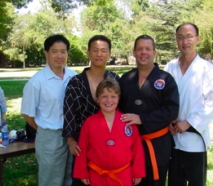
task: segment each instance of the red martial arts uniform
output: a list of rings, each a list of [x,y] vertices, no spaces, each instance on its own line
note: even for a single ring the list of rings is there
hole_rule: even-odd
[[[142,147],[140,138],[137,127],[133,125],[129,128],[131,129],[132,126],[132,131],[125,128],[126,124],[121,121],[121,114],[117,109],[116,113],[111,132],[110,132],[103,114],[101,111],[87,118],[81,129],[79,141],[79,145],[81,149],[80,156],[76,156],[73,175],[75,178],[86,179],[90,179],[90,186],[129,186],[133,185],[132,180],[134,178],[138,178],[145,177],[145,163],[144,152]],[[108,174],[106,172],[99,176],[101,170],[115,170],[116,173],[112,173],[115,177],[114,179]],[[94,166],[99,168],[99,172],[94,170]],[[89,162],[91,168],[88,167],[88,161]]]

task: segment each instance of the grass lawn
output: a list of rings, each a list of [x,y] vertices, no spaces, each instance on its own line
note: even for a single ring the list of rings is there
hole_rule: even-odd
[[[38,185],[37,182],[37,173],[38,171],[35,156],[35,154],[29,154],[31,155],[26,155],[12,158],[8,159],[5,163],[5,177],[4,175],[5,186],[34,186]],[[24,86],[27,81],[25,80],[20,80],[16,81],[12,80],[7,80],[9,81],[0,81],[0,85],[3,89],[6,97],[8,109],[7,116],[7,123],[9,127],[10,130],[14,129],[15,130],[21,129],[25,129],[24,126],[25,126],[25,122],[23,118],[20,114],[21,99],[22,95],[22,91]],[[209,150],[208,153],[208,169],[207,182],[207,186],[213,186],[213,150]],[[122,74],[127,69],[121,69],[118,74]]]
[[[35,154],[31,154],[27,155],[21,156],[10,158],[5,162],[4,171],[4,182],[5,186],[34,186],[38,185],[37,182],[37,174],[38,170],[36,161],[35,156]],[[27,81],[0,81],[0,85],[4,91],[6,97],[8,110],[7,113],[7,123],[10,130],[15,129],[13,130],[24,129],[25,124],[25,121],[21,115],[20,116],[20,111],[22,92],[24,86],[26,82]]]

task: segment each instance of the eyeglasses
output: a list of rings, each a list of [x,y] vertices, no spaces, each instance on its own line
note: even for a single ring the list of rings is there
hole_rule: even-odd
[[[197,35],[188,35],[186,36],[177,36],[176,39],[180,41],[183,41],[184,39],[188,41],[190,41],[195,37],[197,37]]]

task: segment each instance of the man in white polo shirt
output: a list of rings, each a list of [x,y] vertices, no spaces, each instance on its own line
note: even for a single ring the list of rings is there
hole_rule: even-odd
[[[71,161],[68,164],[68,158],[70,161],[71,157],[69,154],[67,140],[62,137],[63,119],[63,103],[66,86],[69,81],[76,73],[65,66],[67,61],[70,44],[68,40],[62,35],[54,35],[47,38],[44,43],[44,51],[47,62],[46,66],[32,77],[27,83],[24,88],[23,93],[21,112],[28,123],[37,130],[35,142],[36,156],[39,168],[38,179],[38,186],[58,186],[71,185]],[[66,173],[66,165],[70,166],[67,170],[70,171]]]

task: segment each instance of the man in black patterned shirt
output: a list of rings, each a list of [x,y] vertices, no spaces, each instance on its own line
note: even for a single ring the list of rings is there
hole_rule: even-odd
[[[68,143],[70,152],[74,155],[79,155],[80,149],[77,143],[81,127],[86,118],[95,113],[99,110],[99,106],[95,100],[95,95],[96,89],[99,83],[105,78],[109,76],[119,81],[119,76],[112,72],[106,70],[106,66],[107,62],[110,57],[111,53],[111,42],[106,36],[100,35],[95,35],[89,40],[88,45],[88,49],[87,54],[91,61],[91,66],[83,70],[83,72],[73,77],[69,82],[66,89],[64,103],[64,123],[62,136],[67,138]],[[73,179],[72,186],[77,186],[84,185],[79,179]]]

